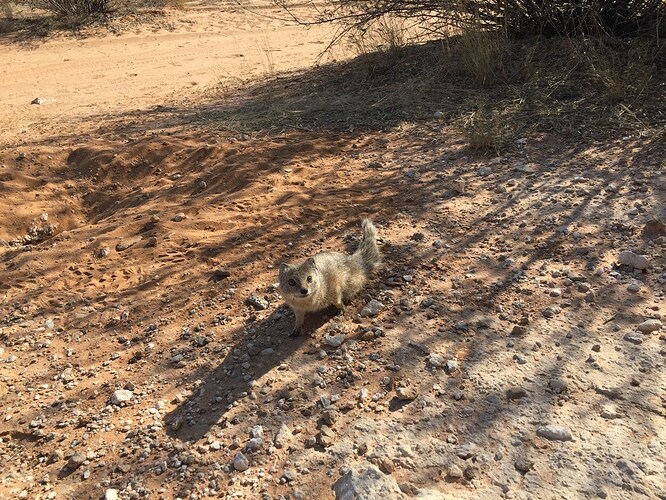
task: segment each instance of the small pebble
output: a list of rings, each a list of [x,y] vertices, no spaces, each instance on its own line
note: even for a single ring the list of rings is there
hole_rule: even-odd
[[[572,435],[569,429],[563,426],[551,425],[546,425],[538,428],[536,432],[537,436],[542,437],[549,440],[566,441],[572,440]]]
[[[237,453],[234,458],[233,462],[233,466],[236,471],[243,472],[249,468],[249,462],[246,456],[241,453]]]

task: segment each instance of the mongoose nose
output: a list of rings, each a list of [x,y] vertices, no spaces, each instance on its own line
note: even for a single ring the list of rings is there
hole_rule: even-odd
[[[303,287],[300,291],[300,292],[302,295],[306,295],[308,294],[308,290],[304,288]]]

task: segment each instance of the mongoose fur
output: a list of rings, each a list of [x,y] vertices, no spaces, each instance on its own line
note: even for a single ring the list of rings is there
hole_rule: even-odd
[[[286,302],[295,312],[295,326],[291,336],[303,334],[303,324],[305,313],[318,311],[334,305],[343,312],[347,302],[362,289],[371,273],[381,261],[376,242],[376,228],[370,220],[364,219],[362,223],[362,238],[356,251],[350,255],[337,252],[323,252],[315,255],[299,265],[281,264],[279,274],[280,290]]]

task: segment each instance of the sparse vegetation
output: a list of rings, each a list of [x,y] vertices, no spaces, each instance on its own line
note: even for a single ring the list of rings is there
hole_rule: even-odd
[[[23,41],[46,37],[53,32],[73,32],[79,34],[84,27],[106,26],[114,33],[123,27],[113,26],[114,21],[132,16],[135,22],[141,18],[145,21],[163,15],[163,11],[167,9],[183,10],[186,6],[185,0],[17,0],[0,0],[0,33],[11,34],[9,40]]]
[[[547,0],[539,2],[525,2],[518,0],[466,0],[462,2],[435,0],[326,0],[323,7],[313,9],[314,14],[308,17],[294,13],[294,6],[303,4],[294,0],[273,0],[292,15],[295,19],[304,24],[335,23],[340,27],[339,38],[351,32],[364,33],[387,18],[404,19],[412,23],[419,23],[423,29],[441,36],[447,35],[451,28],[477,27],[491,31],[502,31],[512,38],[521,38],[533,36],[576,36],[580,35],[633,36],[647,32],[657,32],[664,29],[664,14],[666,7],[662,0],[600,0],[592,2],[581,0],[567,2],[560,0]]]
[[[66,17],[84,17],[95,14],[103,14],[111,12],[115,8],[111,0],[38,0],[36,5],[45,9],[53,13],[57,16]]]
[[[511,131],[530,129],[568,130],[577,134],[594,133],[602,119],[605,127],[660,131],[665,123],[642,117],[647,114],[654,117],[660,114],[647,112],[642,103],[660,94],[658,81],[662,81],[664,52],[661,36],[666,3],[653,0],[581,2],[550,1],[537,3],[468,1],[459,3],[428,0],[364,1],[339,0],[327,2],[324,9],[312,10],[318,13],[310,18],[292,14],[302,24],[333,23],[339,28],[334,42],[349,41],[360,55],[357,61],[364,79],[361,85],[368,85],[375,90],[393,77],[406,86],[385,96],[383,104],[413,116],[434,108],[445,110],[458,119],[473,148],[496,149],[506,142]],[[292,12],[289,0],[276,0],[287,12]],[[424,49],[406,50],[407,45],[422,45]],[[450,96],[452,92],[463,97],[454,103]],[[657,98],[659,110],[664,107],[663,98]]]

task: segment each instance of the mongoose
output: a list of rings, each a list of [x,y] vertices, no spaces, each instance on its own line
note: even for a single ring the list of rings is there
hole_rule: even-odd
[[[291,336],[300,335],[303,331],[304,313],[318,311],[333,305],[344,312],[345,304],[363,288],[370,274],[381,261],[376,242],[376,228],[370,220],[364,219],[362,223],[363,235],[358,247],[352,255],[335,252],[323,252],[315,255],[299,265],[281,264],[279,274],[280,290],[286,302],[295,312],[295,326]]]

